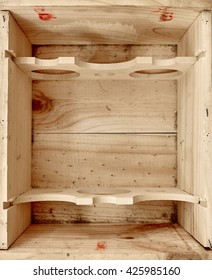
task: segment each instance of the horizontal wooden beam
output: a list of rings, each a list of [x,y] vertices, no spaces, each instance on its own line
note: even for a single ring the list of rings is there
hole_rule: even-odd
[[[101,79],[141,79],[145,80],[152,79],[176,79],[181,76],[197,61],[197,57],[178,57],[166,59],[159,59],[152,57],[137,57],[129,61],[117,63],[103,64],[84,62],[74,57],[61,57],[54,59],[41,59],[33,57],[20,57],[12,59],[19,68],[34,80],[61,80],[80,79],[87,80],[92,79],[96,80]]]
[[[74,203],[78,205],[91,205],[99,203],[110,203],[120,205],[134,204],[141,201],[164,200],[168,200],[181,201],[188,202],[196,204],[204,203],[204,201],[200,201],[199,197],[189,194],[177,188],[172,188],[156,187],[154,188],[112,188],[83,188],[78,190],[74,189],[45,188],[35,188],[28,191],[20,195],[11,201],[11,205],[15,205],[28,202],[43,201],[61,201]]]
[[[122,6],[129,5],[141,6],[158,7],[162,6],[185,7],[192,7],[207,8],[211,8],[212,4],[210,0],[189,0],[185,1],[171,0],[142,0],[144,1],[136,0],[107,0],[109,1],[99,0],[95,1],[91,0],[62,0],[58,2],[57,0],[37,0],[33,1],[23,0],[16,1],[18,0],[1,0],[0,2],[0,6],[8,6],[27,7],[34,6],[32,7],[39,6],[93,6],[97,6],[118,5]]]

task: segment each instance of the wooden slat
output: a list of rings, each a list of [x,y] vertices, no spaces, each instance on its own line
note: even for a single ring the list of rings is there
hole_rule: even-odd
[[[14,52],[14,54],[18,57],[31,56],[32,52],[32,48],[31,44],[26,36],[15,21],[13,17],[9,14],[9,50]],[[14,33],[15,35],[15,36],[13,35]]]
[[[81,60],[92,63],[118,63],[131,60],[138,56],[150,56],[162,58],[172,58],[177,56],[177,45],[140,45],[128,45],[124,44],[120,45],[104,44],[99,44],[97,45],[37,45],[33,45],[33,54],[36,58],[45,59],[54,59],[58,57],[72,56],[77,57]]]
[[[107,203],[111,204],[122,205],[129,205],[144,201],[170,200],[177,201],[182,201],[191,203],[195,204],[199,204],[200,198],[196,196],[187,193],[177,188],[163,188],[159,187],[151,188],[134,188],[130,186],[127,188],[115,188],[117,187],[109,188],[91,188],[87,187],[76,190],[72,189],[46,188],[35,188],[25,192],[19,195],[19,196],[10,202],[14,205],[30,202],[43,201],[58,201],[69,202],[73,203],[77,205],[91,205]]]
[[[211,220],[212,198],[211,186],[212,178],[211,172],[212,166],[212,148],[211,144],[212,138],[212,121],[211,110],[212,106],[211,91],[211,12],[203,12],[194,23],[180,42],[178,48],[178,55],[196,55],[201,51],[205,51],[205,55],[191,68],[185,76],[179,80],[178,127],[178,186],[182,189],[192,194],[199,195],[207,198],[207,208],[183,203],[179,205],[179,221],[197,240],[205,246],[209,246],[209,240],[212,240],[212,225]]]
[[[176,132],[176,81],[155,81],[151,83],[151,87],[149,87],[149,82],[145,81],[74,81],[70,82],[46,81],[39,82],[33,82],[33,129],[34,133],[81,133],[130,132],[134,133],[139,132],[168,132],[172,133]]]
[[[118,223],[127,224],[132,223],[151,224],[177,222],[176,211],[176,203],[172,201],[153,201],[143,202],[132,205],[121,205],[101,204],[97,204],[90,206],[80,206],[66,202],[57,202],[36,202],[32,203],[32,222],[37,224],[44,223],[62,224],[79,223]]]
[[[9,94],[8,103],[8,134],[9,138],[8,151],[8,162],[9,166],[8,171],[8,193],[7,195],[8,199],[18,195],[27,190],[31,188],[31,83],[30,79],[19,70],[12,61],[9,61],[9,85],[8,96]]]
[[[160,136],[144,135],[116,134],[112,135],[108,134],[75,134],[71,135],[63,134],[39,134],[34,136],[32,167],[32,183],[33,187],[73,188],[92,187],[117,187],[126,188],[130,186],[135,187],[154,187],[158,186],[165,187],[175,187],[176,163],[176,151],[175,136],[168,136],[164,135]]]
[[[31,83],[28,77],[20,71],[12,61],[8,58],[4,58],[5,50],[10,50],[21,55],[30,55],[31,51],[31,46],[21,30],[15,24],[8,12],[1,12],[1,51],[0,85],[1,89],[0,93],[1,97],[0,110],[0,152],[1,156],[0,177],[1,192],[0,201],[0,249],[8,248],[10,245],[30,223],[30,205],[12,207],[11,211],[2,209],[4,202],[12,198],[29,189],[31,184]],[[21,41],[12,39],[18,34],[20,37]]]
[[[143,7],[135,6],[131,3],[127,6],[106,4],[101,6],[94,5],[90,6],[70,6],[70,1],[67,7],[54,7],[41,4],[42,8],[33,3],[33,7],[26,7],[22,8],[10,7],[9,9],[20,26],[29,39],[32,44],[40,45],[53,44],[176,44],[180,39],[198,15],[200,11],[193,9],[185,9],[181,8],[165,7],[161,9],[154,7]]]
[[[193,8],[191,7],[200,8],[208,8],[212,7],[212,4],[210,0],[189,0],[185,1],[173,0],[141,0],[143,1],[137,0],[126,0],[122,1],[118,0],[98,0],[94,1],[90,0],[61,0],[58,4],[58,0],[36,0],[32,1],[26,0],[1,0],[0,3],[1,6],[18,6],[22,7],[33,6],[71,6],[97,6],[118,5],[122,6],[129,5],[157,7],[163,6],[184,7]]]
[[[157,260],[161,259],[174,260],[201,260],[212,259],[212,255],[211,251],[206,250],[199,244],[182,228],[178,225],[165,224],[153,225],[140,225],[100,224],[54,225],[45,225],[31,225],[11,247],[8,251],[0,251],[0,259],[12,260],[22,259],[28,260],[33,259],[54,260],[73,260],[106,259],[112,260],[127,259],[132,260],[136,259],[141,260]]]
[[[33,57],[17,57],[13,58],[14,63],[33,80],[109,80],[131,80],[135,79],[146,80],[170,80],[177,79],[183,75],[197,61],[197,57],[177,57],[169,59],[163,59],[151,57],[143,57],[139,56],[129,61],[118,63],[91,63],[82,61],[76,57],[59,57],[55,59],[40,59]]]

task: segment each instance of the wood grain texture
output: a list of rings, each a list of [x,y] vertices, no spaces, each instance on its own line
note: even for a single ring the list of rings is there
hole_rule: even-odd
[[[98,204],[91,206],[80,206],[73,204],[65,202],[38,202],[32,203],[32,223],[40,224],[41,223],[61,224],[80,223],[121,223],[125,224],[134,223],[149,223],[147,224],[176,222],[177,219],[176,214],[176,203],[172,201],[156,201],[152,202],[142,202],[135,205],[120,205]]]
[[[109,6],[118,5],[123,6],[128,5],[156,7],[165,6],[182,7],[186,7],[193,8],[191,7],[202,8],[211,8],[212,6],[211,1],[209,0],[189,0],[185,1],[173,0],[141,0],[143,1],[137,0],[121,0],[123,1],[117,0],[94,0],[96,1],[88,0],[61,0],[58,4],[58,0],[36,0],[32,1],[26,0],[1,0],[0,3],[1,6],[15,6],[19,7],[36,6],[83,6],[104,6],[111,5]]]
[[[140,225],[100,224],[54,225],[31,225],[11,247],[8,251],[0,251],[0,259],[5,260],[13,259],[17,260],[20,259],[27,260],[31,259],[50,260],[88,260],[92,259],[97,260],[99,259],[104,260],[122,260],[126,259],[133,260],[203,260],[212,259],[211,251],[206,250],[199,244],[183,229],[178,224]],[[104,244],[104,248],[101,250],[99,244]]]
[[[151,81],[151,88],[148,81],[99,81],[59,81],[37,81],[33,82],[33,129],[34,133],[111,133],[115,132],[128,133],[151,132],[157,133],[162,132],[167,132],[172,133],[176,132],[176,81]]]
[[[20,194],[25,191],[30,189],[31,185],[31,114],[31,82],[29,78],[19,70],[13,62],[9,60],[9,85],[8,96],[9,94],[8,103],[8,136],[9,140],[8,147],[8,183],[7,198],[9,199],[14,197]]]
[[[79,45],[72,45],[33,45],[33,56],[42,59],[53,59],[59,57],[71,56],[78,57],[80,60],[93,63],[118,63],[131,60],[138,56],[150,56],[162,58],[172,58],[177,56],[177,46],[172,44],[173,45],[149,45],[151,44],[143,45],[128,45],[124,44],[120,45],[109,44],[105,44]]]
[[[160,136],[147,135],[119,134],[75,134],[71,135],[63,134],[39,134],[34,136],[32,164],[32,187],[72,188],[93,187],[117,187],[126,188],[130,186],[135,187],[155,187],[159,186],[166,187],[175,187],[176,165],[176,140],[175,136],[168,136],[164,135]]]
[[[27,40],[22,31],[18,28],[8,12],[1,12],[1,25],[0,30],[1,39],[0,78],[0,100],[0,153],[1,157],[0,170],[0,243],[0,249],[7,249],[13,241],[22,233],[30,223],[30,209],[29,205],[15,207],[10,210],[2,210],[3,202],[7,201],[12,198],[29,189],[31,184],[31,96],[31,83],[28,77],[19,70],[10,58],[4,58],[5,50],[13,50],[15,53],[29,55],[31,54],[31,49]],[[21,40],[17,46],[18,40],[13,39],[17,34],[20,35]]]
[[[199,11],[192,9],[166,7],[161,10],[156,7],[145,7],[130,5],[126,6],[118,5],[104,5],[100,6],[94,5],[88,7],[82,6],[70,6],[70,2],[67,7],[61,7],[44,6],[42,2],[41,7],[37,6],[33,2],[33,7],[26,7],[22,8],[10,7],[9,9],[20,26],[29,39],[32,44],[40,45],[53,44],[137,44],[176,44],[180,39],[198,15]]]
[[[53,82],[33,82],[33,129],[34,133],[63,133],[96,132],[176,132],[176,81],[168,81],[152,82],[149,88],[149,82],[139,81],[100,81],[93,82],[91,81]],[[60,56],[75,56],[84,61],[95,63],[117,63],[130,60],[139,55],[146,56],[152,55],[161,58],[171,58],[176,56],[176,46],[159,46],[148,45],[144,46],[112,45],[89,45],[77,46],[74,45],[70,46],[42,46],[34,47],[33,52],[34,56],[43,59],[51,59]],[[134,96],[132,97],[129,103],[129,96]]]
[[[179,221],[184,227],[189,232],[200,242],[205,246],[209,246],[208,240],[212,240],[212,225],[211,221],[212,201],[211,184],[212,178],[211,174],[212,162],[211,136],[212,118],[210,113],[212,108],[211,89],[211,12],[203,12],[194,23],[180,42],[178,48],[178,55],[187,55],[198,54],[201,50],[205,50],[205,55],[199,60],[179,82],[178,102],[178,186],[182,189],[192,194],[197,194],[207,199],[207,208],[183,203],[179,205]]]
[[[88,128],[94,132],[118,132],[122,132],[128,130],[129,132],[140,131],[143,127],[143,132],[150,130],[163,132],[167,130],[174,132],[176,131],[176,81],[165,81],[151,84],[152,88],[156,91],[152,96],[152,90],[148,83],[139,81],[131,82],[103,81],[91,82],[86,81],[76,82],[33,82],[33,93],[34,98],[33,105],[33,129],[35,145],[37,140],[42,138],[42,133],[82,133],[87,133],[88,129],[84,132],[77,122],[70,127],[67,123],[71,123],[73,119],[77,120],[90,116],[87,123],[90,126],[89,122],[101,113],[106,121],[107,125],[102,126],[103,117],[99,118],[99,127]],[[125,223],[130,222],[169,222],[176,219],[176,210],[173,202],[160,202],[140,203],[131,207],[125,206],[114,206],[99,205],[95,207],[80,207],[73,204],[58,202],[37,202],[32,204],[33,221],[38,223],[42,222],[67,223],[79,221],[94,222],[121,222]],[[48,59],[67,56],[75,56],[84,61],[95,63],[116,63],[130,60],[137,56],[155,56],[161,58],[171,58],[176,56],[176,45],[154,45],[85,45],[55,46],[34,46],[33,51],[33,56],[43,59]],[[88,165],[76,159],[75,162],[79,163],[74,172],[81,166],[85,171],[91,165],[88,171],[93,170],[93,162],[96,160],[91,157]],[[40,176],[41,186],[46,186],[44,173]],[[142,106],[142,117],[143,121],[138,122],[138,118],[141,113],[140,106]],[[93,183],[98,185],[100,179],[97,177],[93,179]],[[117,163],[117,158],[110,170],[113,171]],[[80,181],[77,176],[73,181],[75,185]],[[61,182],[70,172],[69,168],[66,173],[65,177],[61,176]],[[132,114],[134,117],[132,122],[130,117],[127,122],[125,115],[129,118]],[[176,177],[173,177],[172,186],[175,186]],[[35,160],[39,163],[39,155],[37,155]],[[132,94],[133,89],[134,98],[128,99]],[[114,123],[114,115],[116,118],[117,123]],[[63,135],[67,140],[70,136]],[[133,175],[129,171],[129,177]],[[51,188],[51,182],[47,185]],[[155,114],[155,120],[152,118]],[[52,175],[49,175],[50,181]],[[48,135],[44,136],[49,139]],[[155,123],[159,121],[159,125]],[[37,136],[37,132],[41,134]]]

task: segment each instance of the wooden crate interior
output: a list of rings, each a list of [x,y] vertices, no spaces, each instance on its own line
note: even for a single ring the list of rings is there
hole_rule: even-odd
[[[4,209],[0,209],[2,220],[0,224],[0,249],[7,249],[31,223],[40,224],[100,223],[109,224],[145,224],[178,223],[205,247],[209,247],[212,234],[210,218],[211,206],[210,174],[211,160],[210,136],[211,128],[209,88],[211,84],[210,70],[211,58],[211,14],[196,8],[144,7],[125,6],[57,7],[25,7],[24,11],[19,7],[10,7],[1,13],[1,23],[4,28],[0,34],[5,39],[1,49],[1,64],[4,71],[0,71],[1,90],[4,102],[0,104],[1,143],[0,150],[5,163],[0,169],[1,196],[0,201]],[[145,68],[138,68],[147,60]],[[3,124],[8,115],[8,125]],[[204,77],[204,69],[209,70]]]

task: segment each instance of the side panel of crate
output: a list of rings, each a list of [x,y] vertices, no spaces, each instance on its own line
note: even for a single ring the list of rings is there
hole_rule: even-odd
[[[193,205],[186,203],[179,203],[178,219],[181,225],[203,245],[207,247],[211,246],[212,234],[212,222],[211,218],[212,208],[212,190],[211,186],[212,178],[212,108],[211,81],[211,12],[202,12],[179,43],[178,50],[178,56],[199,55],[199,59],[195,65],[179,80],[178,105],[178,184],[181,189],[207,200],[206,205]]]
[[[31,208],[29,203],[17,206],[10,207],[10,200],[27,190],[31,188],[31,81],[25,74],[21,72],[13,62],[12,57],[16,55],[21,56],[31,55],[31,44],[8,12],[0,12],[0,35],[1,39],[0,74],[0,156],[1,159],[0,164],[0,249],[7,249],[25,229],[30,224],[31,218]]]

